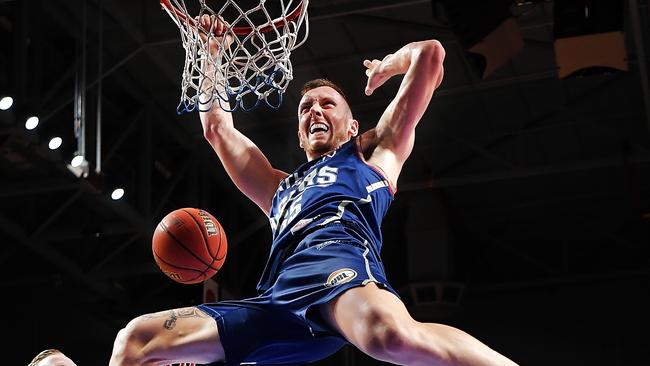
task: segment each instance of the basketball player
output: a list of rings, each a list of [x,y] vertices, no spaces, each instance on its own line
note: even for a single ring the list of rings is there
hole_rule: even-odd
[[[57,349],[48,349],[41,352],[37,355],[34,358],[29,364],[28,366],[77,366],[74,362]]]
[[[258,286],[259,296],[249,299],[200,305],[141,316],[131,321],[116,337],[110,366],[149,365],[176,360],[203,364],[216,362],[228,365],[261,365],[302,364],[322,359],[349,342],[374,359],[405,365],[516,365],[508,359],[461,330],[440,324],[418,322],[412,318],[392,287],[388,284],[380,257],[381,241],[380,223],[396,191],[399,174],[414,145],[415,128],[442,80],[445,51],[438,41],[411,42],[382,60],[363,61],[368,78],[365,92],[368,96],[393,76],[404,75],[398,92],[373,129],[361,134],[344,95],[336,85],[326,80],[315,80],[305,85],[297,108],[299,145],[305,152],[308,161],[291,174],[275,169],[255,144],[235,128],[231,115],[216,106],[200,115],[205,137],[215,151],[235,185],[269,217],[273,233],[271,253]],[[217,21],[212,29],[215,34],[223,34],[224,25]],[[203,27],[210,28],[210,19],[202,18]]]

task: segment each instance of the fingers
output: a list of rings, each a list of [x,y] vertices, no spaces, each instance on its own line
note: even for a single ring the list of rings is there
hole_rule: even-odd
[[[375,59],[371,61],[369,60],[364,60],[363,64],[364,64],[365,67],[371,70],[375,68],[380,65],[382,61]]]
[[[210,53],[214,56],[223,48],[228,49],[234,40],[233,34],[228,31],[230,25],[219,16],[204,14],[199,17],[194,17],[196,29],[196,32],[201,41],[208,46]]]
[[[195,16],[195,19],[198,23],[201,29],[207,33],[210,33],[216,36],[222,36],[228,28],[228,24],[224,20],[217,16],[204,14],[200,18]]]
[[[382,60],[374,59],[372,61],[367,59],[363,61],[363,64],[366,68],[365,72],[368,77],[367,84],[365,90],[365,94],[369,96],[374,92],[374,90],[382,85],[391,77],[387,68],[390,69],[391,61],[393,54],[387,54]]]
[[[365,73],[368,78],[367,84],[365,90],[365,94],[369,96],[373,93],[377,86],[377,76],[380,65],[382,61],[375,59],[371,61],[369,60],[363,60],[363,64],[366,68]]]

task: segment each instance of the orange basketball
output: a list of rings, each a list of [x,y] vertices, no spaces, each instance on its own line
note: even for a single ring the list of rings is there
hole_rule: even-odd
[[[169,277],[175,281],[186,284],[200,283],[213,276],[222,267],[227,251],[227,238],[219,222],[210,214],[204,210],[192,208],[182,208],[174,211],[165,216],[155,229],[152,240],[152,248],[155,261],[163,272]]]

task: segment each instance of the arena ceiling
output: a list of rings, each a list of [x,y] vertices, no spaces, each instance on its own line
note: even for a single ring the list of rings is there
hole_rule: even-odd
[[[474,27],[445,11],[445,1],[417,0],[313,0],[309,7],[310,31],[308,42],[292,54],[295,77],[278,112],[263,107],[251,113],[235,112],[236,126],[250,137],[279,169],[290,171],[306,159],[296,141],[296,108],[299,87],[307,80],[323,76],[341,84],[364,131],[371,128],[398,88],[399,80],[392,80],[371,97],[365,97],[363,59],[382,58],[408,42],[436,38],[446,48],[445,78],[418,128],[415,149],[400,178],[396,200],[384,226],[384,258],[390,278],[418,316],[470,324],[479,306],[536,295],[610,284],[629,293],[609,292],[616,300],[628,295],[630,303],[648,303],[647,287],[635,292],[637,282],[647,285],[650,269],[650,134],[648,58],[650,36],[646,1],[624,1],[624,23],[627,71],[606,70],[560,79],[554,49],[553,1],[510,1],[510,8],[523,37],[523,48],[489,76],[481,77],[460,30]],[[5,313],[20,350],[12,361],[24,363],[40,349],[55,346],[74,350],[84,365],[105,360],[115,334],[133,315],[201,302],[201,287],[175,284],[161,274],[152,259],[150,241],[155,224],[167,213],[180,207],[202,207],[221,220],[229,238],[228,262],[216,278],[227,297],[251,296],[271,241],[266,216],[234,187],[202,135],[197,114],[176,115],[183,55],[178,31],[156,1],[54,1],[0,0],[0,94],[14,95],[15,107],[0,114],[0,261],[5,275],[0,279]],[[85,60],[87,138],[91,175],[80,179],[67,167],[76,147],[73,125],[75,85]],[[416,288],[456,291],[450,300],[418,298]],[[101,174],[95,174],[96,124],[101,119]],[[24,130],[24,119],[38,114],[41,124],[33,131]],[[126,188],[124,199],[115,202],[108,196],[115,185]],[[45,146],[52,136],[62,136],[64,145],[56,152]],[[608,304],[623,312],[630,309],[605,295]],[[485,337],[513,344],[485,330]],[[97,106],[101,84],[101,110]]]

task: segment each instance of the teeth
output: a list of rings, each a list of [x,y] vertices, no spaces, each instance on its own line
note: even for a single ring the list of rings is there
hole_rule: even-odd
[[[320,130],[324,131],[328,131],[328,126],[322,123],[314,123],[310,128],[310,133],[314,133]]]

